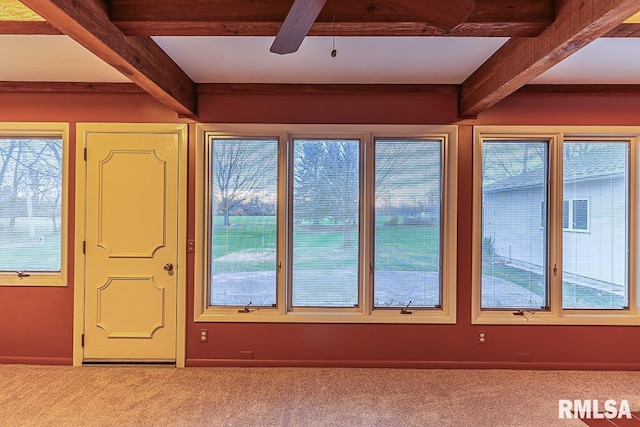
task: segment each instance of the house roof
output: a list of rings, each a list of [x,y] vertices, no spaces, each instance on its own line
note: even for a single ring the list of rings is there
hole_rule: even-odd
[[[608,147],[600,147],[563,159],[563,170],[564,182],[591,181],[606,179],[616,176],[624,176],[627,165],[627,152],[626,145],[621,145],[615,149]],[[483,187],[484,193],[491,193],[538,187],[544,182],[545,172],[544,168],[536,168],[501,180]]]
[[[84,0],[76,3],[53,0],[3,0],[0,9],[0,50],[11,58],[3,58],[0,77],[1,90],[20,91],[21,76],[28,84],[25,90],[34,90],[33,82],[56,83],[65,90],[77,88],[59,82],[85,82],[92,91],[92,83],[134,84],[183,116],[197,116],[197,95],[204,85],[219,85],[203,90],[214,95],[218,91],[286,92],[293,84],[315,85],[308,91],[336,91],[421,93],[442,90],[443,85],[458,95],[460,118],[473,117],[528,84],[590,84],[619,86],[618,91],[640,93],[640,75],[634,72],[640,65],[640,56],[629,53],[640,48],[640,19],[632,17],[640,11],[638,0],[475,0],[468,19],[447,31],[411,14],[427,0],[350,0],[327,0],[299,52],[289,55],[273,55],[267,51],[293,4],[290,0],[259,2],[252,0]],[[28,42],[32,38],[42,41],[52,38],[69,38],[98,60],[84,75],[81,71],[88,60],[61,46],[51,51],[49,42]],[[42,90],[54,90],[56,85],[51,83]],[[335,41],[336,57],[329,56]],[[62,77],[55,71],[65,66]],[[55,51],[55,60],[45,60]]]

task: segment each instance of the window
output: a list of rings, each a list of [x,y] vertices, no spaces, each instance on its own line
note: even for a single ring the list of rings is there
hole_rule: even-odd
[[[562,251],[563,281],[562,306],[566,309],[614,309],[621,310],[629,307],[628,286],[629,212],[629,157],[630,141],[618,140],[603,141],[598,139],[586,141],[566,138],[563,145],[563,197],[569,202],[568,217],[568,227],[562,235]]]
[[[563,200],[563,209],[562,226],[565,231],[588,231],[589,209],[589,199],[574,199],[566,200]]]
[[[196,321],[352,322],[455,323],[455,127],[424,128],[395,126],[317,126],[199,125],[200,142],[197,154],[197,235],[207,236],[196,242],[197,264]]]
[[[544,273],[546,269],[547,215],[543,210],[540,222],[538,206],[548,206],[547,195],[548,170],[546,166],[548,155],[548,142],[532,140],[521,141],[499,140],[487,140],[483,142],[482,161],[482,286],[481,307],[500,309],[522,308],[539,309],[548,306],[548,283]]]
[[[293,234],[292,243],[293,261],[291,281],[293,307],[359,307],[359,266],[360,226],[360,141],[351,139],[346,140],[306,139],[293,138]]]
[[[629,190],[633,184],[630,153],[635,152],[636,137],[607,132],[607,138],[552,129],[556,132],[535,134],[488,131],[480,127],[476,135],[476,150],[481,153],[474,196],[478,202],[474,221],[482,226],[474,238],[476,250],[474,257],[474,323],[562,322],[567,323],[614,323],[636,315],[637,307],[631,303],[636,292],[630,279],[635,273],[629,261],[635,257],[629,242],[633,217],[633,194]]]
[[[278,140],[215,139],[211,138],[209,145],[211,191],[209,225],[211,256],[209,265],[210,301],[211,306],[243,306],[249,304],[264,307],[274,306],[276,302],[276,219],[277,193],[277,162]]]
[[[38,286],[65,285],[66,235],[66,164],[67,126],[62,124],[17,124],[1,123],[0,131],[0,285]]]
[[[381,139],[376,141],[375,162],[376,169],[375,184],[375,248],[374,303],[376,308],[417,307],[438,307],[441,303],[440,275],[441,231],[442,146],[439,140],[405,140]]]

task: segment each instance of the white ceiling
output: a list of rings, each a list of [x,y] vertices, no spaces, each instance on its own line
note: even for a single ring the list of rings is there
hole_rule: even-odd
[[[640,84],[640,38],[601,38],[594,41],[544,73],[530,83],[534,84]]]
[[[307,37],[297,53],[284,55],[272,54],[269,49],[274,37],[154,37],[154,39],[195,82],[239,83],[412,83],[455,84],[460,83],[505,42],[507,38],[388,37],[343,37],[335,39],[336,57],[331,57],[334,39],[325,37]]]
[[[335,40],[337,56],[332,59],[333,39],[324,37],[307,37],[297,53],[281,56],[268,52],[273,37],[153,37],[156,41],[195,82],[202,83],[386,83],[459,84],[505,42],[505,38],[401,37],[393,38],[353,37],[340,37]],[[128,82],[129,80],[66,36],[46,36],[0,35],[0,81]],[[532,81],[541,84],[640,84],[640,38],[616,38],[597,40]]]
[[[129,82],[130,80],[95,56],[86,49],[67,36],[23,35],[0,35],[0,81],[40,81],[63,82]]]

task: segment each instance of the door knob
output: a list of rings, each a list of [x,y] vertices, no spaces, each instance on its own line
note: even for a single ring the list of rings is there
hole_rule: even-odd
[[[168,272],[172,272],[174,267],[173,264],[169,263],[167,263],[163,268],[164,270]]]

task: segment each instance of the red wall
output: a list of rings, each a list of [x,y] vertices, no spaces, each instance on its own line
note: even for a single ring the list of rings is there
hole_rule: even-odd
[[[187,365],[318,365],[343,366],[404,366],[640,369],[640,328],[611,326],[471,326],[471,280],[472,124],[549,125],[639,125],[640,96],[515,95],[479,116],[477,120],[466,120],[460,129],[458,215],[458,320],[456,325],[273,324],[193,323],[193,269],[188,272]],[[454,95],[201,95],[199,122],[448,124],[456,122],[457,101]],[[0,287],[0,362],[71,363],[72,352],[73,274],[67,288],[30,288]],[[70,121],[72,150],[75,142],[75,122],[180,122],[176,115],[143,94],[28,94],[0,93],[0,121]],[[193,176],[189,174],[190,197],[189,218],[193,218]],[[209,328],[209,343],[199,343],[199,328]],[[477,344],[479,330],[487,331],[487,344]],[[194,238],[193,222],[189,221],[189,238]],[[245,351],[253,351],[253,360],[243,358]],[[193,150],[190,149],[190,169],[193,173]],[[73,184],[75,174],[71,163],[70,179]],[[70,210],[72,214],[74,201],[70,196]],[[73,262],[70,258],[69,268],[72,273]],[[72,216],[68,229],[73,230]]]

